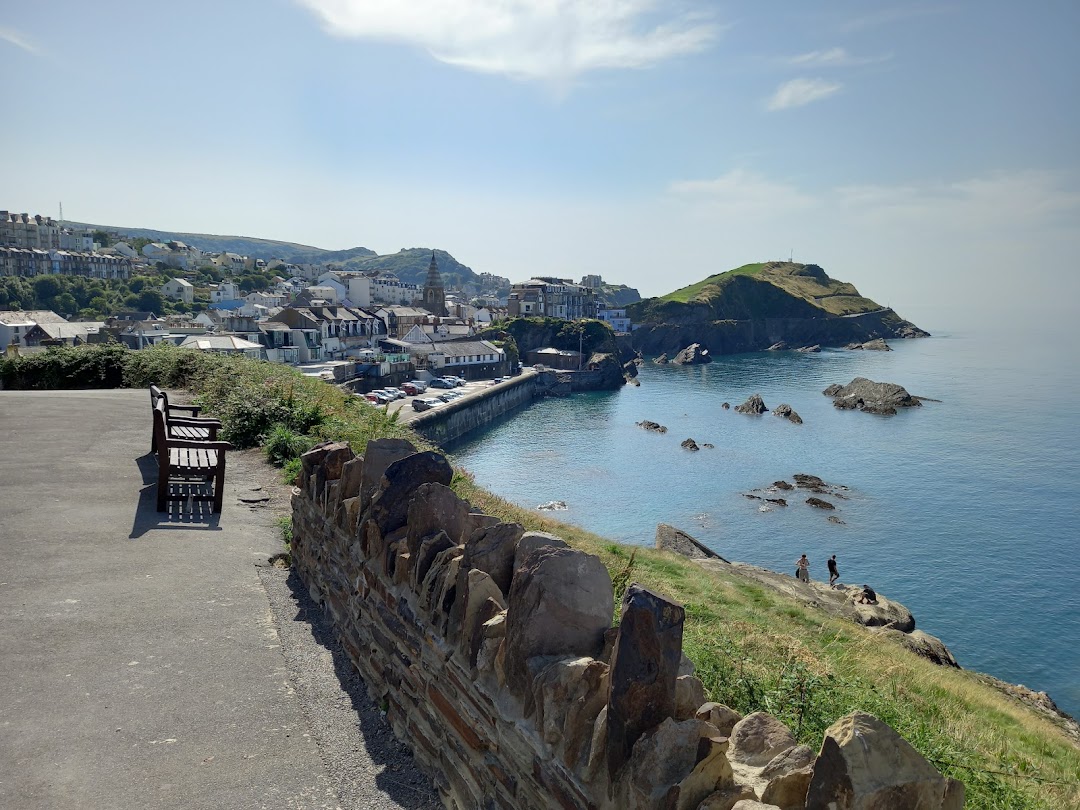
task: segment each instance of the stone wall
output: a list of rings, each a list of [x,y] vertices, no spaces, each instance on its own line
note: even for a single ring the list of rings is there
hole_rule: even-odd
[[[711,810],[754,808],[961,809],[964,786],[939,774],[889,727],[863,712],[846,716],[829,729],[818,754],[801,745],[781,722],[762,712],[743,717],[726,706],[705,702],[702,686],[681,651],[684,611],[680,605],[634,584],[625,591],[618,629],[613,629],[614,595],[608,572],[597,558],[567,547],[560,539],[477,513],[449,488],[453,471],[441,454],[416,451],[403,439],[370,442],[363,457],[355,457],[346,444],[324,444],[306,454],[293,503],[293,563],[312,595],[332,616],[340,639],[398,737],[410,745],[419,764],[431,774],[446,806],[455,810],[557,808]]]
[[[537,392],[536,375],[527,373],[474,395],[448,403],[443,406],[424,412],[410,422],[410,426],[427,439],[440,446],[487,425],[499,417],[531,402]]]

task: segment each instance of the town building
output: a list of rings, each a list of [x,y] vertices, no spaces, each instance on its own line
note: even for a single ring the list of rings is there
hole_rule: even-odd
[[[449,315],[446,303],[446,295],[440,272],[439,271],[434,250],[431,257],[421,300],[418,302],[419,306],[436,316],[445,317]]]
[[[13,276],[30,277],[50,274],[105,279],[130,279],[133,267],[131,260],[125,256],[70,252],[59,250],[46,250],[27,248],[0,247],[0,276]]]
[[[44,250],[57,250],[62,249],[60,225],[54,220],[47,216],[11,213],[7,211],[0,211],[0,246]]]
[[[174,278],[164,284],[160,289],[163,296],[175,300],[182,301],[189,304],[193,302],[194,292],[194,287],[188,280],[181,278]]]
[[[504,350],[485,340],[468,339],[444,341],[434,340],[419,343],[387,338],[379,342],[386,351],[406,352],[411,356],[418,371],[426,371],[435,376],[451,374],[468,379],[485,379],[509,374],[511,370]]]
[[[616,333],[627,333],[631,331],[631,321],[627,316],[625,308],[602,308],[597,311],[597,318],[609,324]]]
[[[569,320],[576,320],[596,317],[597,303],[595,289],[576,284],[568,280],[551,277],[538,277],[512,285],[508,300],[508,312],[511,317],[548,317]]]
[[[36,326],[40,324],[61,324],[68,323],[65,319],[51,310],[34,310],[26,311],[0,311],[0,351],[13,344],[22,348],[29,346],[26,339],[28,333]]]

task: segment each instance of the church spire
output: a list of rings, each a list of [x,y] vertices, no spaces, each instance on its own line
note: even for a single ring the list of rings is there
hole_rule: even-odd
[[[449,314],[445,302],[445,292],[435,255],[435,251],[433,249],[424,288],[421,304],[423,308],[434,315],[445,317]]]

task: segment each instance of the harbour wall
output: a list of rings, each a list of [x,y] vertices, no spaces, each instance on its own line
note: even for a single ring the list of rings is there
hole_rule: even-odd
[[[528,404],[544,390],[535,373],[525,373],[520,376],[474,394],[420,414],[409,420],[409,425],[420,435],[437,445],[442,446],[490,423],[502,415]]]

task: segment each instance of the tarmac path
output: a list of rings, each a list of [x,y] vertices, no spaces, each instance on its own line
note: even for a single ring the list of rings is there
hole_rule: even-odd
[[[229,453],[223,513],[210,515],[209,504],[171,504],[169,513],[154,512],[156,463],[150,454],[149,394],[143,390],[0,393],[0,808],[433,808],[441,806],[405,748],[397,742],[296,577],[267,563],[283,547],[275,516],[287,510],[287,497],[255,453]]]

